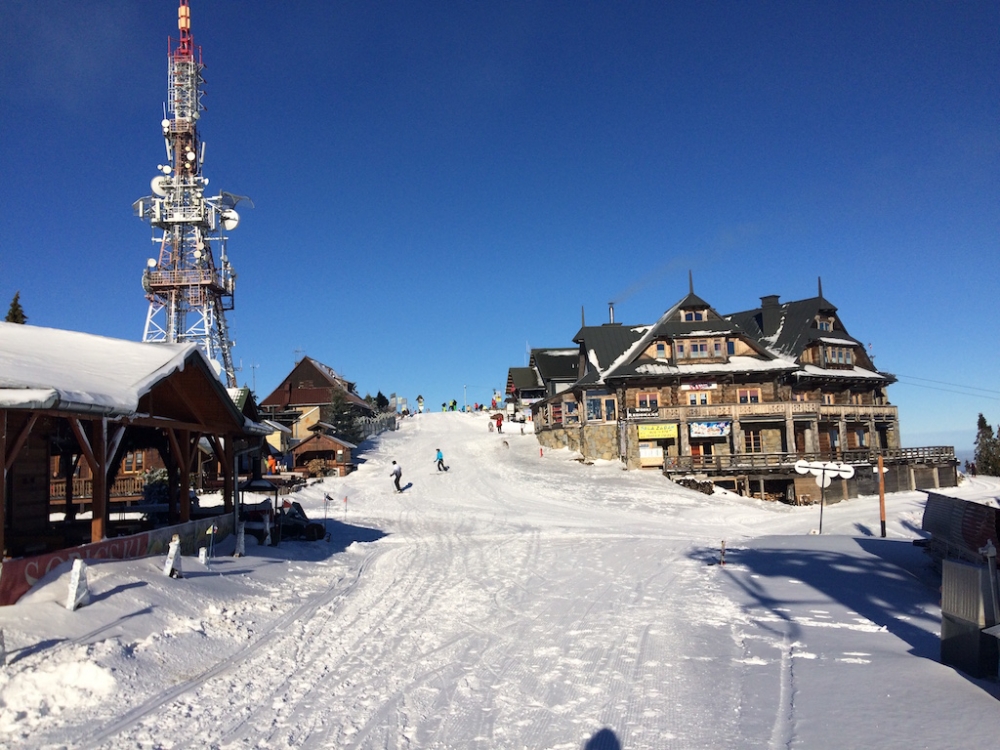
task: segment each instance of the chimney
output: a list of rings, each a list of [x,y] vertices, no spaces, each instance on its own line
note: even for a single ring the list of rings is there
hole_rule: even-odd
[[[768,295],[761,297],[761,327],[762,333],[765,337],[774,335],[777,331],[778,326],[780,319],[779,295]]]
[[[615,323],[614,312],[614,303],[610,301],[609,306],[609,323],[613,325]]]

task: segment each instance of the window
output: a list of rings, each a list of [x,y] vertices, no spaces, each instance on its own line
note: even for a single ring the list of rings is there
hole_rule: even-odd
[[[800,391],[796,391],[792,393],[793,401],[798,402],[805,402],[809,400],[808,393]]]
[[[706,390],[699,391],[688,391],[688,401],[689,405],[707,405],[712,403],[711,398],[711,393]]]
[[[649,392],[645,393],[637,393],[637,407],[654,409],[658,408],[658,392]]]
[[[122,464],[122,473],[128,474],[143,473],[144,453],[140,451],[138,452],[129,452],[124,456]]]
[[[825,405],[835,405],[835,395],[831,393],[824,393],[822,396],[822,403]]]
[[[704,339],[691,339],[684,343],[677,343],[677,359],[692,358],[704,358],[709,356],[709,341]]]
[[[722,357],[722,343],[719,341],[713,341],[713,355],[716,357]]]
[[[701,311],[685,311],[683,315],[684,322],[689,322],[704,321],[704,313]]]
[[[602,402],[600,398],[588,398],[586,402],[587,411],[586,416],[587,421],[603,421],[602,410]]]
[[[744,447],[746,453],[762,453],[762,442],[760,430],[746,430],[744,433]]]
[[[616,401],[612,398],[604,400],[605,419],[608,421],[614,421],[616,418]]]
[[[727,354],[731,356],[735,354],[735,342],[729,339],[726,344],[727,350]]]
[[[822,348],[822,354],[824,359],[823,366],[830,365],[848,367],[852,367],[852,352],[851,348],[827,346]]]
[[[656,342],[656,359],[666,359],[666,346],[664,342]]]
[[[760,389],[738,389],[737,393],[738,395],[738,402],[741,404],[749,404],[747,403],[755,404],[760,402]]]
[[[579,423],[579,413],[577,408],[578,404],[574,401],[564,401],[563,408],[564,406],[564,417],[563,421],[566,423]]]
[[[864,394],[860,393],[852,393],[850,398],[851,404],[858,405],[864,405]]]

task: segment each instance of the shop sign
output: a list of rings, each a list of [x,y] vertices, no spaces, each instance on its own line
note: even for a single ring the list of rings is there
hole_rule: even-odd
[[[678,435],[678,428],[677,424],[644,424],[638,426],[638,439],[662,439],[671,438],[676,439]]]
[[[705,438],[724,437],[730,435],[730,422],[726,421],[724,422],[693,422],[689,424],[691,438]]]
[[[628,407],[627,412],[628,416],[634,418],[644,418],[659,417],[659,411],[658,407]]]

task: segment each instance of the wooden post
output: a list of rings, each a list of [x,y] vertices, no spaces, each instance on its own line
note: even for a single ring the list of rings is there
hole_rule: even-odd
[[[107,444],[107,419],[103,417],[90,422],[93,426],[91,448],[94,458],[93,481],[93,488],[91,501],[92,515],[92,523],[91,542],[97,542],[103,540],[106,535],[108,485]]]
[[[884,463],[882,454],[879,453],[877,466],[879,477],[879,499],[880,511],[881,533],[882,538],[886,538],[886,517],[885,502]]]
[[[7,410],[0,410],[0,562],[6,555],[6,545],[4,531],[6,525],[7,483]]]

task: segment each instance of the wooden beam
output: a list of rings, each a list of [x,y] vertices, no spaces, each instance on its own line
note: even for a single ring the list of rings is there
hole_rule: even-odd
[[[106,536],[106,529],[108,510],[108,419],[104,417],[92,421],[93,428],[92,453],[94,459],[93,488],[91,501],[92,517],[92,523],[91,542],[102,541]]]
[[[68,421],[80,447],[83,456],[91,470],[92,474],[96,474],[97,470],[97,464],[94,452],[92,448],[90,439],[88,438],[78,417],[70,417]]]
[[[4,529],[6,525],[7,477],[7,468],[5,460],[0,463],[0,562],[6,555],[6,545]],[[7,427],[7,410],[0,410],[0,457],[6,457],[6,447],[7,441],[6,437]]]
[[[9,451],[4,454],[4,468],[9,471],[13,464],[17,455],[23,447],[33,428],[37,420],[38,416],[38,412],[32,412],[28,420],[17,437],[9,447]]]

